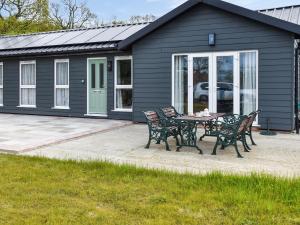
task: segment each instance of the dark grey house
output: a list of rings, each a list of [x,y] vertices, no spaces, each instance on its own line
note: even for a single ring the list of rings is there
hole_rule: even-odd
[[[102,117],[110,119],[123,119],[144,122],[142,111],[173,104],[179,112],[194,113],[209,108],[210,111],[242,114],[247,114],[259,108],[263,111],[256,124],[265,129],[267,119],[271,118],[271,129],[292,130],[297,126],[295,121],[297,96],[297,56],[296,51],[300,34],[300,26],[294,23],[243,8],[217,0],[190,0],[151,24],[138,24],[63,31],[14,36],[5,36],[0,39],[0,112],[9,113],[87,117]]]

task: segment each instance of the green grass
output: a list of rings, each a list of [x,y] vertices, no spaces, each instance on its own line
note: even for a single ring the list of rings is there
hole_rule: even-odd
[[[249,225],[258,224],[300,224],[300,179],[283,179],[262,175],[243,176],[223,175],[216,173],[204,176],[186,175],[142,169],[128,166],[118,166],[107,163],[95,162],[90,163],[52,160],[47,159],[0,155],[0,224],[73,224],[128,224],[132,225],[145,224],[239,224]]]

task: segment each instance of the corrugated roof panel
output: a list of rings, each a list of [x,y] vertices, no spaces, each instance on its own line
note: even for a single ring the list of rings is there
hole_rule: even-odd
[[[258,12],[271,16],[276,18],[281,19],[288,22],[294,23],[300,25],[300,5],[294,5],[296,6],[291,6],[276,8],[259,10]]]
[[[299,19],[300,7],[296,8],[293,8],[293,10],[291,14],[290,21],[290,22],[298,24]]]
[[[132,26],[128,29],[114,37],[112,40],[113,41],[118,41],[123,40],[129,37],[146,26],[149,24],[140,24],[138,25]]]

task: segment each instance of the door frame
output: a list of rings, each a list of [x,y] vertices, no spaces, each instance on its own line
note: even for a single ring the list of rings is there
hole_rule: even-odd
[[[172,78],[171,84],[172,82],[172,106],[175,102],[175,89],[174,91],[175,80],[174,75],[175,77],[175,56],[188,56],[188,74],[194,74],[193,73],[193,64],[191,60],[195,57],[209,57],[210,62],[209,64],[209,68],[212,72],[209,75],[209,94],[215,99],[209,98],[209,110],[213,112],[217,110],[216,94],[211,94],[215,87],[216,89],[217,75],[216,68],[217,64],[214,62],[217,56],[229,56],[234,55],[234,60],[238,60],[234,65],[234,71],[237,75],[234,78],[234,101],[237,101],[239,103],[234,103],[234,110],[240,113],[240,78],[239,80],[240,74],[240,53],[247,52],[256,52],[256,109],[258,109],[259,95],[259,81],[258,83],[259,75],[259,51],[251,49],[252,50],[230,51],[223,51],[196,53],[178,53],[172,54],[172,66],[171,70]],[[193,98],[192,87],[188,86],[188,100],[189,102],[188,107],[188,111],[191,112],[193,111],[193,104],[190,104],[190,102],[193,102]],[[188,75],[188,85],[194,83],[192,82],[193,76]],[[256,119],[256,125],[258,120]]]
[[[89,77],[90,69],[89,64],[90,60],[105,60],[107,64],[107,57],[93,57],[91,58],[87,58],[87,71],[86,80],[87,102],[87,112],[85,116],[102,117],[108,117],[108,111],[106,108],[106,114],[91,114],[89,111]],[[108,106],[107,93],[107,84],[106,85],[106,98],[107,104]],[[108,82],[108,75],[106,71],[107,78],[107,82]],[[107,70],[107,67],[104,68]]]

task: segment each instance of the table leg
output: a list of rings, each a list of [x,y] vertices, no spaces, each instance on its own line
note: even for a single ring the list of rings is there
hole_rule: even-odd
[[[180,123],[181,137],[181,141],[180,146],[177,147],[177,151],[181,151],[179,150],[183,147],[191,147],[195,148],[200,152],[198,153],[203,154],[203,151],[198,147],[197,142],[197,129],[198,123],[194,121],[181,121]]]

